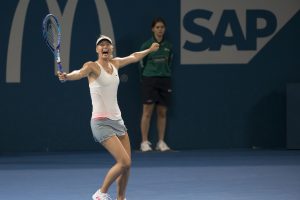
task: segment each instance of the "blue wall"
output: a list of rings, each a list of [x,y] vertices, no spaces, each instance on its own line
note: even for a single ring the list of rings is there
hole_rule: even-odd
[[[168,0],[164,1],[155,0],[145,7],[144,2],[132,0],[123,1],[111,0],[106,2],[109,11],[115,38],[117,56],[125,56],[139,49],[142,42],[149,38],[151,33],[150,25],[152,18],[158,15],[164,17],[168,24],[167,31],[168,38],[173,42],[175,54],[173,69],[173,99],[169,114],[166,139],[171,146],[176,149],[225,148],[240,148],[256,146],[264,148],[281,148],[286,146],[286,84],[300,81],[300,67],[299,54],[300,16],[299,9],[295,13],[276,34],[271,35],[268,43],[247,63],[201,64],[181,64],[180,58],[182,47],[181,35],[182,31],[181,7],[185,2]],[[54,75],[53,58],[43,41],[41,35],[41,23],[44,16],[49,12],[46,1],[29,1],[25,24],[22,47],[21,66],[21,82],[8,82],[6,76],[7,68],[12,67],[7,65],[8,48],[13,18],[19,1],[13,0],[0,3],[0,89],[1,93],[0,108],[0,152],[94,150],[99,149],[99,145],[92,138],[89,122],[91,113],[91,104],[88,87],[87,80],[83,80],[61,84]],[[100,28],[94,1],[90,0],[86,1],[80,0],[77,5],[73,27],[70,56],[70,70],[79,69],[85,61],[96,59],[95,46],[95,41],[99,34],[106,31]],[[128,75],[128,81],[121,83],[119,89],[119,102],[125,122],[127,126],[134,150],[138,148],[141,137],[139,127],[142,106],[141,103],[138,64],[133,64],[120,70],[120,76]],[[151,139],[155,143],[156,131],[154,126],[151,131]],[[59,1],[62,10],[68,1]]]

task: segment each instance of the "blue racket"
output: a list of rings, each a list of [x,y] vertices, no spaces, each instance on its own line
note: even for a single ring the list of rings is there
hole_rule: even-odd
[[[60,53],[61,33],[61,28],[57,18],[52,14],[49,14],[44,18],[43,23],[43,28],[42,26],[43,32],[43,36],[44,40],[51,51],[54,54],[55,60],[57,64],[58,70],[59,72],[63,72],[63,69],[61,64]]]

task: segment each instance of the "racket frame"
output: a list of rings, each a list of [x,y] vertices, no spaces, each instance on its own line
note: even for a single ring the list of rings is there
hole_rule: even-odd
[[[61,35],[61,27],[58,21],[57,17],[52,14],[47,14],[43,21],[42,25],[43,35],[44,40],[47,45],[51,51],[54,55],[54,57],[58,67],[58,71],[61,72],[63,72],[63,69],[61,64],[60,53]],[[47,26],[48,24],[48,20],[51,20],[49,19],[53,19],[55,23],[53,24],[56,26],[57,30],[57,43],[55,47],[52,46],[49,41],[47,36],[48,34],[48,30]]]

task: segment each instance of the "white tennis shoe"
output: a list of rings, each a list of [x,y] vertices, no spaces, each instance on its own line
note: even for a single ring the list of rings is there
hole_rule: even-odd
[[[141,143],[140,150],[143,152],[152,151],[151,144],[149,141],[145,141]]]
[[[98,190],[93,194],[92,199],[95,200],[112,200],[110,196],[106,193],[103,193],[99,190]]]
[[[170,147],[162,140],[158,141],[158,142],[156,146],[156,150],[164,152],[165,151],[169,151],[170,149]]]

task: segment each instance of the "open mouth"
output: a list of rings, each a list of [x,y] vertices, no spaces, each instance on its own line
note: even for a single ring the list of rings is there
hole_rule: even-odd
[[[103,55],[108,55],[108,51],[109,53],[108,49],[103,49],[102,52]]]

